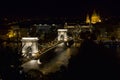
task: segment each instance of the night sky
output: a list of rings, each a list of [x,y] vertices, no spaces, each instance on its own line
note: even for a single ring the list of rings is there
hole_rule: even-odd
[[[51,16],[56,17],[61,16],[65,17],[63,16],[78,16],[80,17],[86,15],[88,13],[92,13],[94,9],[98,12],[103,16],[119,16],[120,14],[120,5],[118,1],[114,0],[113,1],[107,0],[78,0],[80,1],[76,0],[23,0],[25,1],[19,0],[21,1],[17,0],[16,1],[10,0],[3,0],[5,1],[1,1],[0,6],[0,16],[10,16],[8,15],[17,16]]]

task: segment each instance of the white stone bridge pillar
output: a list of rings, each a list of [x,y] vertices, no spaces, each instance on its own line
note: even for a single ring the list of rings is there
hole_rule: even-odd
[[[23,37],[21,41],[22,41],[22,48],[23,46],[22,50],[23,56],[28,57],[32,57],[36,56],[36,54],[38,51],[38,38],[36,37]]]
[[[67,33],[67,29],[58,29],[58,41],[67,41],[68,37]]]

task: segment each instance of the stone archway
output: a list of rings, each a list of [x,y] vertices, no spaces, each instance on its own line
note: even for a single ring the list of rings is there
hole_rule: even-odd
[[[67,29],[58,29],[58,41],[67,41],[68,36],[67,33]]]
[[[34,56],[38,51],[38,41],[37,43],[38,39],[37,37],[23,37],[21,41],[22,41],[22,48],[23,46],[22,51],[23,55],[27,57]]]

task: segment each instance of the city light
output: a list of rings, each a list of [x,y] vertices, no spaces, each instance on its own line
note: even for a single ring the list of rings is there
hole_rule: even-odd
[[[11,38],[17,35],[16,34],[13,30],[10,30],[8,34],[6,35],[10,38]]]
[[[96,24],[97,22],[101,22],[100,14],[99,16],[95,11],[94,9],[92,16],[91,15],[91,20],[90,18],[88,14],[87,13],[86,19],[86,23],[88,23],[91,24],[89,23]]]

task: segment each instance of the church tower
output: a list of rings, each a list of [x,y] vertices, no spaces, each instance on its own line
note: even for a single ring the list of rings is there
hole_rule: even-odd
[[[94,9],[92,16],[91,17],[91,23],[94,24],[98,22],[102,22],[101,21],[100,17],[95,11]]]
[[[90,18],[88,14],[87,13],[86,19],[86,23],[89,24],[90,24]]]

